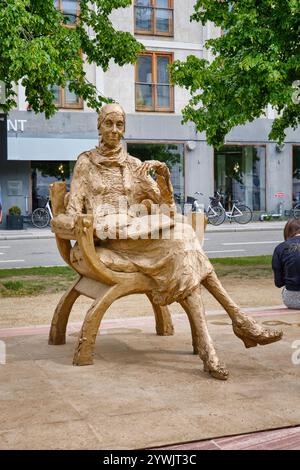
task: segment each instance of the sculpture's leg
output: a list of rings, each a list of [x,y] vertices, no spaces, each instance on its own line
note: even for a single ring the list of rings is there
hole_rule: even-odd
[[[89,365],[93,364],[93,359],[95,343],[101,321],[106,311],[113,302],[124,295],[124,293],[119,286],[110,287],[105,294],[95,300],[89,309],[84,320],[75,350],[73,361],[73,365]]]
[[[200,353],[199,348],[197,331],[194,320],[193,316],[191,315],[189,311],[186,310],[186,311],[190,325],[192,338],[193,353],[194,355],[198,355]],[[182,302],[181,305],[183,306]]]
[[[169,310],[167,306],[161,306],[153,302],[153,298],[152,298],[151,294],[147,294],[148,297],[152,305],[155,316],[156,326],[156,331],[157,335],[164,336],[169,336],[174,334],[174,329],[171,317]]]
[[[202,282],[202,283],[210,293],[214,296],[227,312],[232,321],[234,333],[244,342],[246,348],[257,346],[257,344],[264,345],[280,340],[282,337],[282,331],[276,330],[272,330],[261,327],[255,320],[249,317],[242,312],[239,307],[235,304],[226,291],[219,280],[215,272],[213,270]]]
[[[65,344],[66,340],[66,329],[70,313],[73,305],[77,298],[79,297],[80,293],[76,291],[76,286],[78,282],[78,278],[73,285],[69,289],[62,297],[59,302],[55,310],[52,321],[50,330],[48,343],[51,345],[60,345]]]
[[[201,294],[201,288],[197,287],[190,295],[180,302],[180,303],[188,315],[192,329],[193,340],[193,344],[197,344],[196,348],[204,364],[204,370],[210,373],[214,377],[218,379],[225,380],[228,378],[228,371],[224,365],[219,360],[208,331]]]

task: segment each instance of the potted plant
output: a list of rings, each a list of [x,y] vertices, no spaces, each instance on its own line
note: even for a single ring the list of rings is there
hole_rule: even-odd
[[[21,214],[21,209],[17,206],[13,206],[9,209],[7,217],[6,215],[7,221],[7,229],[10,230],[22,230],[23,228],[23,217]]]

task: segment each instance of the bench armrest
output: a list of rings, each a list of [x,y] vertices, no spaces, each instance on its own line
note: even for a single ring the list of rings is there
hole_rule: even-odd
[[[76,240],[76,235],[75,230],[76,220],[77,216],[69,216],[65,214],[59,214],[59,215],[53,218],[51,222],[51,229],[54,234],[59,238],[67,240]]]

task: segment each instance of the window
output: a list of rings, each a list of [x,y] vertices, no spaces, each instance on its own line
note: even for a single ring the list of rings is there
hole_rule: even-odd
[[[55,105],[59,108],[83,109],[83,100],[77,95],[75,93],[70,91],[67,84],[66,88],[64,88],[54,85],[51,88],[52,93],[53,91],[55,97],[54,100]],[[79,0],[54,0],[54,4],[56,9],[62,12],[66,20],[65,27],[75,28],[77,24],[80,12],[80,4]]]
[[[215,190],[224,194],[224,202],[226,210],[230,210],[234,199],[245,204],[255,211],[265,211],[266,173],[265,168],[266,150],[264,146],[233,146],[227,145],[219,150],[215,150],[214,161]]]
[[[148,52],[140,55],[136,65],[136,82],[135,86],[136,100],[136,111],[174,112],[174,87],[170,84],[170,80],[168,66],[172,63],[173,55],[169,53],[156,53]]]
[[[54,94],[55,98],[54,99],[54,104],[59,108],[65,108],[82,109],[83,107],[83,100],[77,95],[69,90],[68,86],[65,88],[60,87],[56,85],[51,86],[51,90]]]
[[[300,146],[293,146],[293,194],[292,196],[293,200],[293,204],[300,203]]]
[[[134,12],[135,18],[135,33],[138,34],[154,35],[173,36],[173,0],[135,0]]]
[[[54,0],[55,7],[56,9],[61,11],[65,17],[66,21],[66,25],[70,27],[74,27],[76,26],[79,15],[80,9],[79,4],[79,0]]]
[[[67,187],[69,191],[72,174],[75,165],[75,161],[31,161],[31,173],[32,195],[32,211],[38,207],[43,207],[46,203],[47,199],[49,196],[49,185],[54,182],[59,181],[66,181]]]

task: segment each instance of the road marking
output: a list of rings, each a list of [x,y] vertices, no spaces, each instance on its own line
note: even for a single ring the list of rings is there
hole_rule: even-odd
[[[6,263],[13,262],[11,263],[16,262],[24,262],[26,261],[22,259],[20,260],[1,260],[0,263]]]
[[[12,247],[9,246],[0,246],[0,249],[8,249]]]
[[[281,241],[260,241],[242,242],[233,242],[223,243],[221,244],[225,246],[234,245],[250,245],[265,244],[269,244],[280,243],[284,240],[279,240]]]
[[[205,253],[225,253],[240,252],[245,252],[246,250],[241,249],[237,249],[235,250],[226,250],[210,251],[206,251],[205,249]]]

